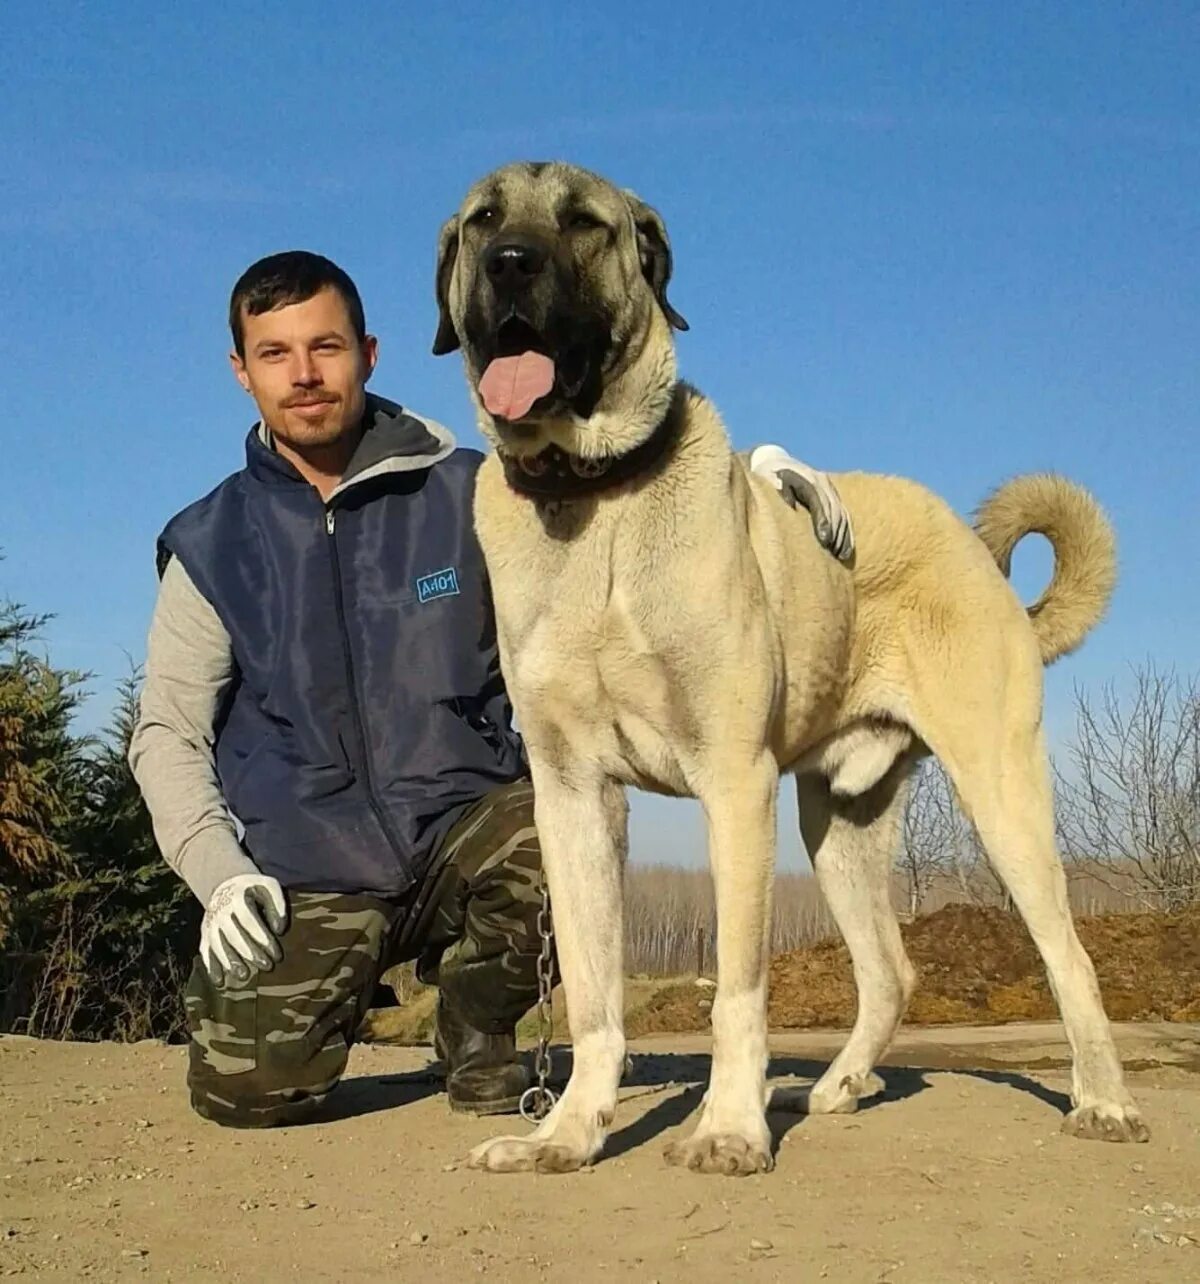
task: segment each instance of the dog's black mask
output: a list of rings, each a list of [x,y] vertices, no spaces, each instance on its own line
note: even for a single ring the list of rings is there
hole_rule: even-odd
[[[553,386],[517,418],[529,418],[570,411],[585,419],[593,412],[602,392],[604,372],[612,352],[612,321],[599,301],[584,297],[569,266],[561,260],[551,245],[534,234],[507,229],[499,232],[479,253],[462,323],[464,345],[473,368],[483,377],[493,361],[529,353],[540,354],[553,362]]]

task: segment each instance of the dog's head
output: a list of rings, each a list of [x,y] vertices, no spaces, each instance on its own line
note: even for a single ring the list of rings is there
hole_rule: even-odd
[[[666,229],[658,213],[634,195],[585,170],[558,162],[509,164],[476,183],[441,231],[436,278],[439,324],[432,351],[440,355],[461,348],[482,431],[494,443],[517,455],[535,454],[551,442],[584,457],[624,453],[646,439],[666,412],[677,375],[670,328],[688,328],[665,295],[673,264]]]

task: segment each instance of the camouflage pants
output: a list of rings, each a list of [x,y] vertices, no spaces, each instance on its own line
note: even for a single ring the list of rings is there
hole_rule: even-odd
[[[443,1000],[474,1027],[493,1034],[509,1031],[536,1000],[540,853],[533,821],[533,787],[523,781],[490,794],[462,818],[448,834],[429,875],[415,891],[399,902],[361,895],[290,891],[288,925],[281,939],[283,960],[242,988],[217,988],[197,957],[185,994],[191,1036],[188,1079],[193,1107],[205,1118],[232,1126],[259,1127],[306,1121],[340,1080],[355,1033],[369,1005],[380,974],[394,963],[417,959],[420,980],[438,985]]]

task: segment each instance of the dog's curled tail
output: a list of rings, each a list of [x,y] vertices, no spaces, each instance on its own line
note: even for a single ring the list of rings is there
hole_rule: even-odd
[[[1115,536],[1107,517],[1094,497],[1082,487],[1056,474],[1030,474],[1007,481],[985,499],[974,516],[975,530],[1007,577],[1010,572],[1012,550],[1025,535],[1038,532],[1048,539],[1054,550],[1054,574],[1044,594],[1027,610],[1046,665],[1075,649],[1102,618],[1115,588],[1117,564]]]

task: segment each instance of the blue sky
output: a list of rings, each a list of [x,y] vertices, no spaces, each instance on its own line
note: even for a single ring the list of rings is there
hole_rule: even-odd
[[[1080,653],[1048,672],[1048,721],[1055,739],[1069,733],[1072,685],[1118,680],[1140,658],[1195,671],[1200,547],[1193,510],[1200,473],[1200,11],[1192,4],[773,4],[439,5],[83,5],[8,0],[0,59],[0,241],[3,245],[5,412],[0,595],[58,615],[45,636],[54,660],[95,672],[86,723],[102,722],[128,653],[140,659],[154,592],[153,537],[170,515],[236,468],[253,408],[227,371],[225,313],[230,285],[249,261],[280,248],[307,247],[331,255],[357,279],[382,355],[374,386],[478,443],[457,359],[430,356],[435,230],[474,178],[507,159],[560,157],[590,166],[637,190],[665,214],[677,254],[673,301],[693,325],[680,344],[683,371],[718,401],[738,446],[773,438],[823,467],[899,472],[931,485],[963,512],[1013,472],[1058,468],[1092,488],[1115,519],[1123,571],[1111,616]],[[702,860],[700,822],[691,805],[636,803],[634,847],[641,859]],[[1029,597],[1048,571],[1044,548],[1019,554],[1017,584]],[[800,860],[788,817],[782,863]]]

